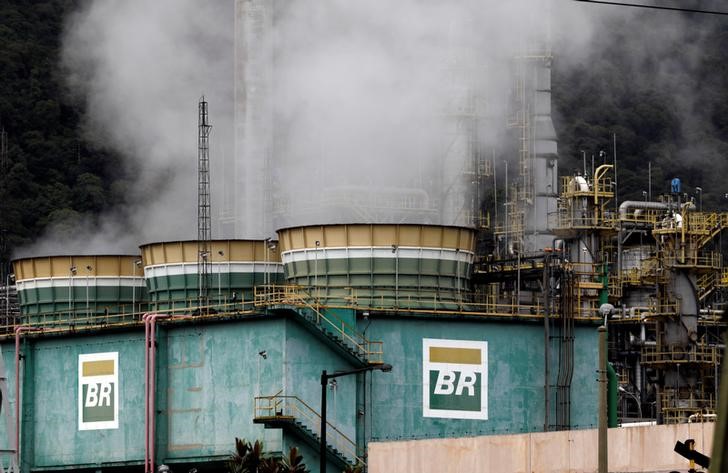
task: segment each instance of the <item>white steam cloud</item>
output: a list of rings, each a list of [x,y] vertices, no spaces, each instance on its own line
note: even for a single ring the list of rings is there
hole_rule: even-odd
[[[567,31],[576,43],[589,37],[592,25],[584,13],[592,12],[571,1],[513,0],[508,2],[403,0],[396,1],[300,0],[258,2],[272,7],[272,27],[258,54],[271,54],[270,87],[263,102],[270,113],[271,133],[267,157],[249,149],[258,137],[237,133],[245,142],[233,157],[233,71],[235,43],[235,11],[254,0],[203,2],[189,0],[99,0],[86,3],[68,19],[63,46],[63,64],[71,90],[86,103],[86,128],[128,159],[128,172],[134,176],[127,207],[90,225],[82,225],[63,241],[52,230],[39,245],[24,252],[130,252],[143,242],[196,238],[197,99],[204,93],[209,101],[213,129],[211,150],[214,217],[222,216],[213,228],[213,237],[232,238],[266,237],[282,226],[319,223],[397,221],[468,225],[474,202],[467,194],[473,179],[473,158],[501,145],[512,84],[508,60],[537,41],[548,42],[552,31]],[[269,159],[266,176],[254,176],[246,171],[262,159]],[[249,205],[251,192],[263,194],[260,205]]]

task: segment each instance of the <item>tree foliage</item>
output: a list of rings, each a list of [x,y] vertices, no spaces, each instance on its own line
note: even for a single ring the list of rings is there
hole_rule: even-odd
[[[14,248],[30,242],[51,225],[71,226],[83,218],[92,220],[101,212],[121,202],[123,195],[113,190],[120,188],[123,178],[120,157],[106,149],[86,130],[81,128],[83,104],[74,102],[66,92],[59,64],[60,47],[65,15],[76,3],[69,0],[51,0],[39,1],[7,0],[0,3],[0,76],[2,83],[0,90],[0,130],[4,129],[7,139],[7,157],[0,170],[0,276],[4,273]]]
[[[263,455],[263,446],[261,442],[257,440],[252,445],[250,442],[236,438],[235,441],[235,449],[228,462],[228,469],[229,473],[306,473],[309,471],[303,462],[303,458],[296,447],[292,447],[287,456],[280,458]]]
[[[642,191],[648,191],[648,167],[651,162],[653,197],[669,191],[669,181],[676,176],[683,180],[683,191],[697,198],[696,187],[702,188],[703,209],[725,208],[728,201],[724,197],[728,189],[721,178],[728,170],[728,53],[724,45],[728,35],[728,25],[704,15],[655,17],[653,11],[607,19],[596,28],[593,51],[575,64],[567,58],[559,58],[557,44],[553,78],[554,119],[559,139],[561,174],[568,174],[583,168],[583,156],[590,169],[592,154],[600,165],[599,151],[605,150],[608,164],[613,161],[613,138],[616,134],[619,200],[642,199]],[[675,26],[665,35],[665,20],[672,21]]]

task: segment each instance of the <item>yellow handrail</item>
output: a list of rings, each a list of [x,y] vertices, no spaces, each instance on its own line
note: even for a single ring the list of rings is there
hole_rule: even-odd
[[[306,421],[302,423],[320,438],[321,434],[320,430],[321,418],[320,414],[304,401],[296,396],[287,396],[281,395],[282,390],[271,396],[255,396],[255,418],[260,420],[271,419],[282,419],[291,418]],[[357,447],[355,442],[327,420],[327,441],[333,447],[357,463],[364,464],[364,460],[357,455]]]

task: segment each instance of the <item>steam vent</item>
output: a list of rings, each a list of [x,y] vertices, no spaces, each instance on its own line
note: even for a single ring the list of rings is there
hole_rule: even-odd
[[[130,314],[139,308],[142,301],[147,300],[140,257],[132,255],[99,255],[97,256],[57,256],[26,258],[14,261],[13,265],[21,315],[31,323],[42,321],[64,320],[84,323],[99,315]]]
[[[281,257],[285,270],[286,282],[312,288],[316,300],[329,303],[347,303],[367,307],[392,308],[442,308],[466,301],[475,248],[475,232],[468,228],[421,225],[330,225],[287,228],[279,231],[281,242]]]
[[[294,446],[309,471],[380,473],[505,472],[687,471],[689,462],[672,453],[675,442],[695,439],[695,449],[709,455],[718,413],[728,412],[728,393],[719,393],[724,359],[728,273],[721,236],[728,227],[728,213],[718,208],[715,190],[691,197],[678,178],[652,186],[635,200],[618,199],[635,190],[617,188],[618,135],[604,137],[616,147],[576,155],[579,171],[565,176],[551,115],[551,66],[553,62],[549,18],[575,2],[553,2],[554,14],[510,2],[382,2],[332,2],[235,0],[235,84],[211,81],[221,87],[198,102],[198,188],[182,188],[158,201],[149,193],[129,200],[150,204],[139,216],[162,209],[173,226],[144,222],[157,235],[106,255],[82,255],[58,242],[38,242],[73,256],[30,255],[14,260],[0,290],[0,473],[203,473],[245,470],[229,463],[238,439],[262,443],[263,457],[287,460]],[[209,3],[230,15],[233,5],[223,2],[174,2],[181,35],[167,38],[153,21],[155,40],[143,42],[120,28],[115,33],[151,48],[189,37],[197,42],[180,57],[199,52],[215,55],[191,63],[197,77],[225,58],[223,50],[198,41],[209,33],[222,41],[224,28],[187,28],[186,3],[202,13]],[[191,119],[160,105],[154,85],[170,83],[161,76],[141,93],[146,109],[122,102],[136,118],[149,116],[162,128],[122,127],[125,149],[139,149],[133,140],[142,138],[151,155],[162,155],[155,133]],[[233,91],[235,123],[216,122],[220,96]],[[516,5],[512,39],[499,40],[498,14]],[[235,150],[220,160],[214,129],[235,135]],[[88,2],[91,14],[73,16],[79,29],[95,13],[107,16],[115,2]],[[609,468],[597,468],[599,431],[605,441],[608,426]],[[172,212],[164,204],[171,195],[185,195],[190,204]],[[130,52],[91,43],[97,55],[81,65],[103,64],[99,51]],[[0,133],[10,139],[10,168],[16,175],[14,130]],[[174,139],[174,156],[183,155],[189,133]],[[149,83],[146,68],[124,68]],[[36,147],[39,137],[25,131],[21,138]],[[635,183],[641,171],[630,169],[624,182]],[[192,181],[181,161],[174,174]],[[76,169],[87,168],[80,143]],[[361,55],[353,43],[379,48]],[[673,149],[664,141],[640,149]],[[407,69],[405,77],[389,73],[389,66]],[[384,105],[372,98],[389,87]],[[175,218],[193,211],[197,196],[197,218]],[[602,128],[579,123],[570,130]],[[403,47],[404,58],[387,54]]]
[[[282,276],[282,270],[277,242],[269,240],[212,240],[202,255],[200,255],[200,241],[185,241],[153,243],[141,246],[142,258],[150,305],[154,310],[185,309],[199,305],[201,278],[200,273],[201,266],[206,265],[206,297],[211,303],[224,304],[252,302],[254,294],[254,287],[280,283]]]

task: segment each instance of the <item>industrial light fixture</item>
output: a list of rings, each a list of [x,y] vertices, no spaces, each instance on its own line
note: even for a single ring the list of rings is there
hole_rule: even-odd
[[[219,250],[218,253],[218,255],[223,256],[224,256],[224,252],[223,250]]]
[[[72,265],[69,269],[70,273],[74,275],[75,275],[77,271],[77,267],[74,265]]]

